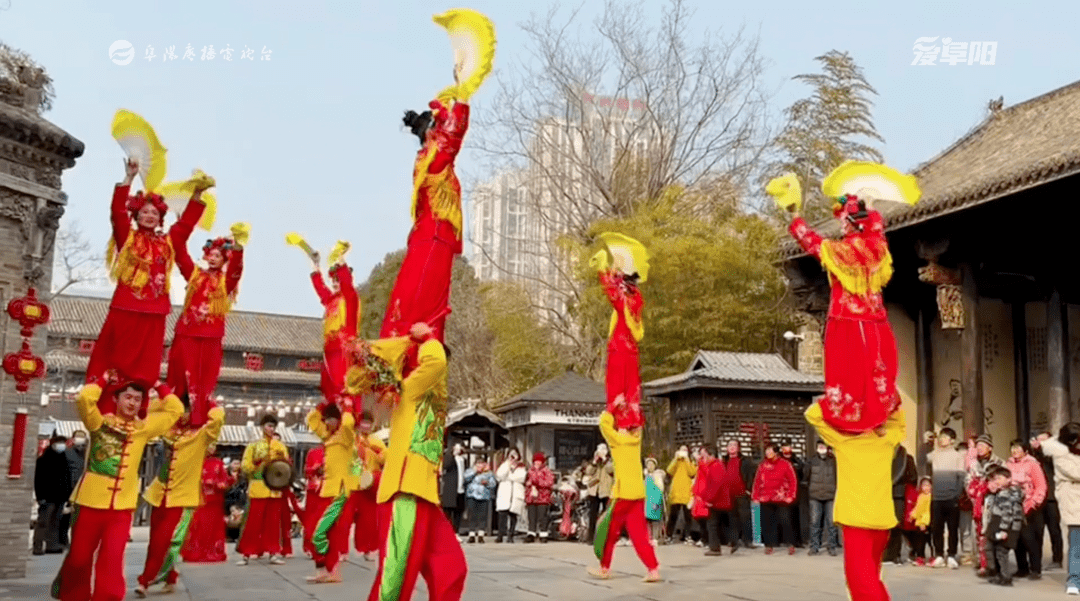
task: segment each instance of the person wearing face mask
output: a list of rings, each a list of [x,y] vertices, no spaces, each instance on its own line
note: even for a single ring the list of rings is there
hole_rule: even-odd
[[[70,486],[73,491],[81,478],[86,465],[86,450],[88,437],[85,431],[76,429],[73,433],[65,452],[65,456],[68,463],[68,470]],[[69,536],[72,514],[69,506],[62,516],[60,526],[60,544],[65,547],[69,547]]]
[[[206,242],[203,248],[206,269],[195,265],[185,246],[175,246],[176,264],[188,284],[183,308],[174,328],[174,338],[169,350],[167,382],[181,398],[186,394],[191,400],[191,426],[200,427],[206,423],[211,394],[216,387],[222,363],[223,352],[222,343],[226,328],[226,317],[236,299],[243,268],[243,244],[247,242],[249,225],[239,223],[232,225],[232,238],[220,237]]]
[[[125,162],[125,179],[115,187],[111,208],[112,236],[109,241],[108,260],[112,279],[117,283],[108,314],[94,345],[87,367],[86,383],[94,382],[110,369],[147,387],[158,380],[165,336],[166,320],[171,310],[169,283],[178,248],[185,246],[195,226],[200,220],[205,209],[201,193],[214,185],[213,179],[198,171],[192,197],[178,221],[171,226],[167,233],[163,231],[163,222],[167,208],[163,198],[151,189],[129,197],[130,187],[140,167],[135,160]],[[103,395],[102,414],[115,413],[111,396]],[[146,405],[140,408],[139,416],[145,416]]]
[[[822,535],[825,534],[824,545],[829,555],[833,556],[837,555],[838,537],[833,517],[833,509],[837,479],[835,458],[830,454],[828,445],[823,441],[818,441],[816,448],[816,455],[804,463],[805,479],[808,483],[810,518],[810,546],[809,555],[818,555],[822,547]]]
[[[124,554],[129,540],[133,514],[138,502],[140,479],[139,467],[147,441],[166,434],[184,413],[184,404],[162,383],[156,388],[159,401],[152,405],[144,420],[137,417],[147,392],[137,381],[119,379],[115,372],[107,372],[108,380],[101,379],[83,387],[76,400],[76,407],[83,423],[91,434],[90,461],[72,497],[75,510],[70,549],[52,585],[52,597],[61,601],[84,601],[88,599],[124,599],[127,593],[124,572]],[[112,396],[117,412],[103,414],[97,405],[106,388]]]
[[[68,467],[66,455],[67,439],[55,433],[50,441],[50,445],[36,461],[34,482],[35,494],[39,507],[33,538],[33,555],[41,555],[47,553],[63,553],[63,548],[60,542],[60,519],[72,490],[68,477]]]

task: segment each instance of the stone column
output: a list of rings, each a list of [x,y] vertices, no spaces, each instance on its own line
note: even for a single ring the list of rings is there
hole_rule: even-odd
[[[1056,433],[1061,426],[1078,416],[1071,415],[1070,369],[1067,306],[1063,302],[1060,290],[1056,284],[1050,296],[1047,308],[1047,369],[1049,377],[1049,418],[1051,431]]]
[[[970,264],[965,264],[961,267],[962,279],[962,297],[965,325],[961,335],[961,361],[962,407],[965,439],[983,434],[985,426],[982,367],[982,350],[979,333],[979,323],[977,311],[978,300],[977,285],[974,266]]]
[[[25,294],[30,285],[37,289],[41,298],[48,298],[52,274],[53,244],[67,198],[61,190],[61,172],[73,166],[84,149],[83,144],[38,115],[35,103],[12,105],[10,96],[0,99],[0,309],[12,298]],[[23,476],[18,479],[0,479],[0,580],[26,577],[28,556],[27,540],[33,495],[34,466],[42,387],[38,379],[25,394],[15,393],[13,380],[2,373],[0,377],[0,462],[7,467],[12,449],[12,424],[16,410],[22,406],[28,410],[29,417],[23,456]],[[0,344],[3,354],[15,351],[21,344],[20,327],[5,314],[1,315]],[[32,342],[34,353],[43,357],[47,330],[39,326]]]

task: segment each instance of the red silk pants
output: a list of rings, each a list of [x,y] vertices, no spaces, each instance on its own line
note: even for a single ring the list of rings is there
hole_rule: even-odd
[[[52,597],[65,601],[122,601],[127,593],[124,572],[124,556],[131,529],[133,510],[105,510],[76,506],[72,521],[71,546],[52,587]]]
[[[159,380],[163,355],[167,315],[146,313],[111,308],[93,349],[87,366],[86,381],[90,382],[101,376],[109,369],[115,369],[123,376],[140,381],[146,385],[152,385]],[[102,413],[115,412],[115,399],[103,395],[99,402]],[[145,400],[139,415],[145,417],[147,402]]]
[[[830,317],[826,325],[824,341],[825,394],[821,399],[823,419],[834,428],[843,432],[858,433],[869,431],[883,424],[900,405],[900,399],[895,384],[898,368],[898,353],[896,340],[888,321],[868,321]]]
[[[407,336],[413,324],[420,322],[430,323],[434,337],[443,343],[446,315],[433,319],[448,307],[454,256],[454,248],[450,243],[434,238],[425,240],[410,240],[403,263],[391,293],[379,338]]]
[[[325,342],[324,347],[323,366],[321,372],[321,378],[320,387],[322,394],[326,400],[333,400],[341,394],[344,387],[346,368],[346,356],[343,348],[344,342],[340,337],[336,336]]]
[[[237,552],[246,557],[258,557],[264,554],[283,555],[284,551],[282,543],[287,533],[282,531],[283,522],[289,512],[285,497],[273,498],[250,499],[239,539],[236,548]]]
[[[305,504],[302,521],[304,530],[303,539],[303,551],[315,557],[315,552],[312,543],[312,537],[319,520],[322,516],[324,511],[333,499],[318,496],[318,490],[308,490],[305,497]]]
[[[333,572],[343,558],[347,557],[349,553],[349,534],[353,521],[355,510],[354,492],[338,498],[329,498],[324,510],[317,523],[316,531],[313,538],[313,558],[317,568],[324,568],[329,572]],[[325,553],[319,553],[320,537],[325,537],[326,548]],[[323,523],[331,519],[335,521],[330,525]]]
[[[175,568],[180,550],[183,546],[194,508],[174,507],[155,507],[151,510],[150,529],[150,536],[143,573],[137,579],[142,586],[148,587],[163,580],[168,584],[177,584],[178,574]]]
[[[607,538],[604,544],[601,568],[606,570],[610,567],[615,545],[620,538],[620,534],[625,527],[637,554],[648,570],[658,569],[659,564],[652,546],[645,515],[645,504],[644,499],[629,500],[623,499],[615,499],[612,509],[612,515]]]
[[[407,601],[411,599],[418,575],[423,577],[427,586],[430,601],[461,601],[467,573],[464,553],[451,524],[439,506],[411,495],[399,493],[391,501],[378,505],[378,523],[380,546],[379,567],[368,601]]]
[[[891,531],[866,529],[843,526],[844,569],[849,593],[851,601],[890,601],[891,597],[881,578],[882,558]]]
[[[207,337],[195,337],[181,334],[176,336],[170,349],[167,376],[167,383],[178,397],[188,392],[191,405],[191,424],[197,426],[205,424],[211,396],[217,384],[222,364],[223,351],[221,338]]]
[[[361,553],[378,552],[380,547],[378,520],[378,505],[377,501],[378,479],[367,489],[354,492],[354,507],[354,542],[356,550]]]

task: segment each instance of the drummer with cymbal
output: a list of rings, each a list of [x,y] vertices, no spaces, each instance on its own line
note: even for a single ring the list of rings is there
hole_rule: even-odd
[[[265,414],[260,421],[262,437],[246,447],[242,461],[242,468],[249,481],[249,506],[236,548],[242,556],[236,565],[247,566],[250,558],[269,554],[271,565],[284,565],[283,539],[289,534],[283,531],[283,514],[289,510],[281,490],[270,487],[265,477],[265,470],[276,462],[290,462],[288,447],[274,437],[278,423],[277,417],[272,414]]]

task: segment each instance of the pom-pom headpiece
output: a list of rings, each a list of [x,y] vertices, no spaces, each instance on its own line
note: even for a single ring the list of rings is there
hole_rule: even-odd
[[[204,246],[203,246],[204,258],[208,255],[211,250],[217,249],[221,251],[226,261],[228,260],[231,252],[239,247],[231,238],[221,237],[214,239],[208,239]]]
[[[158,194],[140,191],[135,195],[129,197],[126,207],[132,219],[137,220],[138,212],[148,203],[153,205],[159,211],[159,222],[157,227],[161,227],[164,222],[164,218],[168,208],[163,197]]]

